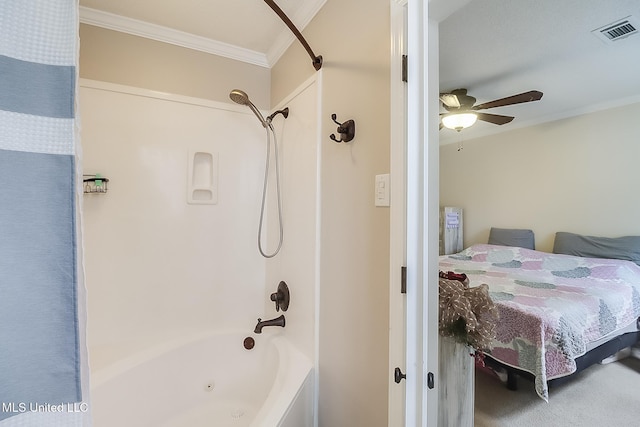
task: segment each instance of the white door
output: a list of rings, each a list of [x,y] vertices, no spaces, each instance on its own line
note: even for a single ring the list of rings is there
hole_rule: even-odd
[[[389,359],[391,375],[389,390],[389,426],[436,426],[438,419],[438,273],[439,147],[438,126],[439,122],[438,23],[471,0],[391,0],[392,63],[391,106],[391,173],[392,177],[390,315]],[[401,56],[408,55],[408,83],[400,83]],[[399,285],[402,266],[406,266],[406,294],[400,294]],[[393,378],[396,367],[405,375],[407,379]]]
[[[402,373],[406,373],[406,295],[402,291],[403,268],[406,264],[406,133],[407,83],[403,81],[403,56],[407,54],[406,38],[407,22],[407,0],[391,0],[391,32],[392,36],[391,69],[391,148],[390,157],[391,193],[390,218],[390,280],[389,299],[390,303],[389,360],[389,411],[388,426],[395,427],[405,426],[405,381],[399,378],[396,384],[395,372],[397,368]]]
[[[389,426],[436,426],[438,417],[438,293],[439,129],[438,23],[471,0],[391,0],[392,61],[391,108],[392,112],[391,125],[391,198],[390,359]],[[402,54],[407,54],[408,83],[400,83]],[[399,286],[402,266],[406,266],[406,294],[400,293]],[[396,367],[405,375],[407,379],[393,378]]]
[[[438,277],[439,151],[438,122],[439,118],[438,46],[438,24],[429,18],[428,1],[408,0],[408,73],[407,126],[407,314],[407,342],[406,415],[405,426],[436,426],[438,406],[438,353],[437,344],[438,322]]]
[[[438,192],[438,167],[439,159],[438,132],[437,25],[426,25],[428,12],[426,2],[415,0],[392,0],[391,7],[392,47],[392,113],[391,172],[392,180],[390,298],[390,363],[389,426],[437,426],[437,369],[438,363],[437,340],[437,274],[439,197]],[[401,266],[406,266],[406,294],[400,293]],[[402,82],[402,55],[407,55],[407,83]],[[394,374],[397,369],[407,377],[402,379]]]

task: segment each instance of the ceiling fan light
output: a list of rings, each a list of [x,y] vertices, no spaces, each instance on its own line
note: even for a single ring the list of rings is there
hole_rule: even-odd
[[[472,126],[477,120],[477,115],[474,113],[453,113],[442,117],[442,124],[446,127],[450,129],[459,131],[465,128]]]

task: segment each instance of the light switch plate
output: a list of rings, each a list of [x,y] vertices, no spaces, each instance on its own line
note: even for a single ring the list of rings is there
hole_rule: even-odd
[[[375,202],[375,206],[386,207],[390,206],[390,175],[388,174],[375,175],[375,190],[374,194]]]

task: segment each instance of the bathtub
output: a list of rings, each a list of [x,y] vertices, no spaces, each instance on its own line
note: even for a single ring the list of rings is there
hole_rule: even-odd
[[[255,340],[255,347],[249,351],[244,348],[243,341],[249,334],[231,333],[202,334],[177,340],[146,350],[92,373],[91,378],[91,408],[94,427],[279,427],[313,427],[313,378],[311,361],[283,337],[266,333],[259,335],[250,334]]]

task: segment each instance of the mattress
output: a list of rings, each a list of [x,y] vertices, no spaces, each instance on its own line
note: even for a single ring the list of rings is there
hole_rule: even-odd
[[[534,374],[537,394],[548,401],[547,381],[569,375],[576,371],[575,359],[602,343],[626,331],[638,330],[637,320],[640,315],[640,267],[629,261],[589,258],[547,253],[522,248],[492,245],[474,245],[457,254],[439,257],[440,270],[466,274],[472,287],[485,283],[489,286],[489,292],[498,309],[500,319],[496,327],[496,336],[488,353],[491,357],[504,364]]]

